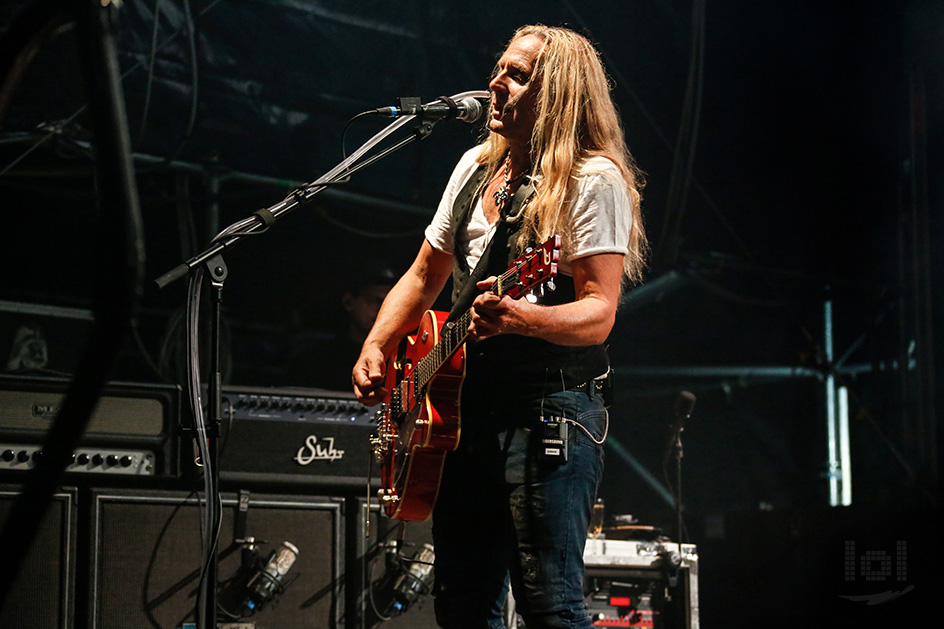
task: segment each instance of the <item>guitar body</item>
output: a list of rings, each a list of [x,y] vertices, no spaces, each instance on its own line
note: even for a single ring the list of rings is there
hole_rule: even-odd
[[[391,358],[387,366],[385,387],[390,393],[381,418],[378,433],[387,443],[381,459],[382,493],[381,498],[387,515],[395,520],[422,521],[430,517],[437,495],[446,453],[457,448],[461,427],[459,403],[462,383],[465,373],[465,354],[463,345],[447,359],[431,378],[425,392],[417,391],[414,370],[439,342],[439,332],[448,313],[427,310],[415,335],[404,339],[397,356]],[[410,400],[419,400],[414,408],[408,408]]]
[[[425,313],[414,336],[409,336],[402,341],[397,355],[388,360],[384,385],[389,394],[378,413],[378,428],[371,441],[374,454],[381,462],[381,488],[379,498],[387,516],[404,521],[423,521],[430,516],[437,497],[446,454],[457,447],[460,435],[460,395],[465,372],[465,345],[472,316],[471,309],[458,317],[447,329],[442,328],[448,313],[429,310]],[[518,299],[528,291],[548,284],[552,289],[560,254],[561,238],[553,236],[544,243],[512,261],[507,271],[495,280],[490,290],[500,297]]]

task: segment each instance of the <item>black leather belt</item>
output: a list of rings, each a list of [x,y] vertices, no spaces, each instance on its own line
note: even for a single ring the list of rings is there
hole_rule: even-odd
[[[609,407],[612,402],[612,369],[604,375],[591,380],[569,388],[570,391],[585,392],[592,397],[598,393],[604,395],[604,404]]]

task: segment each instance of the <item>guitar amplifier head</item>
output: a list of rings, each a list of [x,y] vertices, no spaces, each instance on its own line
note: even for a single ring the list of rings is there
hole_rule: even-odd
[[[164,385],[114,382],[106,385],[91,416],[86,430],[74,451],[72,463],[64,470],[68,474],[92,475],[97,478],[124,476],[177,477],[178,463],[176,428],[179,418],[180,388],[175,385]],[[42,455],[42,447],[67,393],[71,381],[61,378],[2,375],[0,379],[0,472],[18,474],[32,468]]]
[[[332,491],[348,491],[363,488],[367,482],[371,454],[369,441],[375,427],[375,411],[358,403],[352,393],[314,389],[292,388],[276,389],[241,387],[224,387],[222,391],[222,430],[219,453],[220,482],[243,487],[260,486],[285,488],[296,486]]]

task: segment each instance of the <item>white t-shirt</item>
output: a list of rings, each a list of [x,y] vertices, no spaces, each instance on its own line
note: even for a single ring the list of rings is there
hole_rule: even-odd
[[[628,254],[629,237],[632,221],[631,202],[618,168],[608,158],[594,157],[587,160],[578,176],[578,182],[569,201],[572,239],[565,245],[558,268],[561,273],[571,275],[571,260],[602,253]],[[437,210],[425,233],[426,238],[434,248],[446,253],[454,253],[453,232],[453,208],[456,197],[478,166],[475,159],[481,147],[474,147],[463,155],[449,180]],[[485,217],[480,196],[466,224],[458,231],[459,241],[468,243],[467,268],[474,268],[495,231],[497,223],[489,224]]]

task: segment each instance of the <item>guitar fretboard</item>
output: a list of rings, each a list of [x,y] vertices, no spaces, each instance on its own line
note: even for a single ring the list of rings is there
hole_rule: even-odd
[[[469,335],[468,329],[472,319],[472,311],[470,308],[454,321],[447,324],[441,332],[441,338],[427,355],[418,361],[413,373],[414,390],[414,396],[417,400],[421,396],[430,380],[453,354],[464,344]],[[512,268],[507,271],[491,285],[490,290],[500,297],[515,288],[519,287],[519,268]]]
[[[469,335],[468,330],[472,317],[472,310],[470,309],[440,330],[441,338],[430,351],[417,362],[412,372],[398,384],[396,392],[391,392],[394,408],[399,408],[404,412],[413,409],[425,394],[427,386],[440,369],[466,341]],[[535,250],[529,249],[527,253],[513,261],[512,265],[491,284],[490,291],[500,297],[505,296],[516,299],[526,291],[541,286],[556,275],[561,239],[559,235],[554,235]]]

